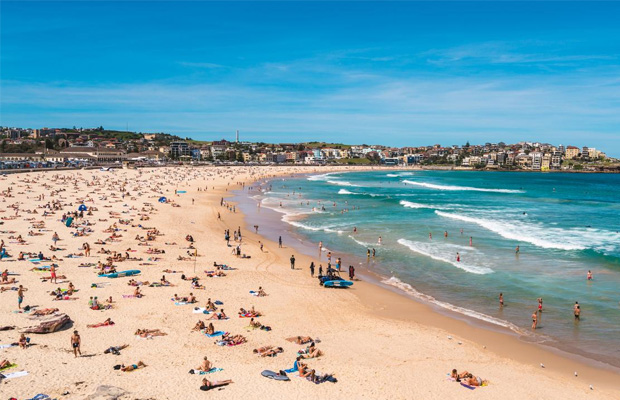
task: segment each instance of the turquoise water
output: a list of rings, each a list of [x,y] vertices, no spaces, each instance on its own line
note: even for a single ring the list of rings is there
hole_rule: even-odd
[[[343,259],[345,267],[352,263],[352,255],[383,277],[383,281],[423,300],[444,308],[511,329],[529,339],[548,344],[618,366],[620,359],[620,175],[543,173],[505,173],[438,171],[379,171],[375,172],[321,174],[285,180],[275,180],[263,185],[263,191],[253,193],[262,206],[280,212],[284,221],[313,243],[324,242],[324,247]],[[538,329],[531,334],[531,315],[537,307],[539,297],[543,298],[544,309]],[[582,308],[581,321],[575,323],[572,311],[576,300]],[[366,260],[366,250],[375,248],[377,257]],[[504,294],[505,308],[498,307],[498,294]],[[586,279],[588,269],[595,275],[591,282]]]

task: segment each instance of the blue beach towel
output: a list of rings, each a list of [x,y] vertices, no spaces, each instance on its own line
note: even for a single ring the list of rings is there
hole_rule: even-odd
[[[216,337],[221,336],[226,332],[221,331],[217,331],[212,334],[205,334],[206,336],[211,337]]]

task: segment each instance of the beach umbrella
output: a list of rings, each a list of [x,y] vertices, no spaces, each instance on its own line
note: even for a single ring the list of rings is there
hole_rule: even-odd
[[[87,209],[87,207],[83,204],[81,204],[78,209],[80,211],[86,211]]]
[[[160,197],[158,201],[161,203],[163,203],[167,201],[167,198],[165,197]]]

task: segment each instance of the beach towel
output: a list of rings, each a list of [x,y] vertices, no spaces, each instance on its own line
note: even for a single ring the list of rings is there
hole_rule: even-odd
[[[51,399],[49,395],[43,394],[38,394],[32,398],[26,400],[47,400]]]
[[[192,369],[190,370],[190,374],[196,374],[201,375],[210,374],[216,372],[223,371],[223,369],[221,368],[215,368],[215,367],[207,371],[198,370]]]
[[[221,331],[217,331],[212,334],[205,334],[206,336],[211,337],[216,337],[224,335],[225,332]]]
[[[15,344],[2,344],[1,346],[0,344],[0,349],[3,349],[18,346]]]
[[[285,370],[286,373],[293,373],[298,371],[298,367],[297,362],[295,362],[293,368]]]
[[[13,363],[14,364],[11,364],[2,368],[0,368],[0,372],[7,370],[11,368],[17,367],[17,364]]]
[[[175,302],[174,304],[177,306],[181,306],[191,304],[187,302]]]
[[[21,371],[19,372],[10,373],[4,374],[0,374],[0,380],[3,379],[7,379],[5,380],[21,377],[29,375],[27,371]]]
[[[207,314],[211,313],[211,311],[207,311],[206,308],[202,307],[195,307],[192,311],[192,313],[197,314]]]
[[[254,291],[250,291],[249,293],[253,296],[259,297],[258,296],[258,292]]]
[[[222,305],[225,304],[221,301],[217,300],[213,303],[216,305]]]
[[[462,386],[468,389],[473,390],[475,389],[475,387],[464,383],[463,382],[459,382],[461,385]]]

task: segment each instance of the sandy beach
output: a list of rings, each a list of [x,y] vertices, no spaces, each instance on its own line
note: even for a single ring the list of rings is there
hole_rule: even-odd
[[[0,359],[17,365],[0,373],[9,374],[27,370],[27,374],[0,382],[1,396],[27,400],[41,392],[60,399],[190,399],[207,397],[200,388],[203,377],[212,382],[232,379],[230,384],[209,390],[211,398],[236,399],[246,395],[272,399],[308,398],[369,399],[443,399],[447,398],[508,399],[613,399],[620,393],[620,374],[522,341],[511,335],[474,326],[465,321],[437,313],[428,306],[361,279],[348,290],[324,290],[310,274],[309,263],[319,261],[293,249],[284,233],[282,247],[252,231],[253,223],[228,202],[234,191],[272,177],[333,170],[327,167],[172,167],[168,168],[108,171],[88,170],[18,174],[0,177],[0,237],[9,256],[0,260],[0,270],[9,272],[16,282],[0,285],[0,327],[16,328],[0,331],[0,346],[18,342],[22,331],[54,316],[35,317],[36,310],[54,309],[69,316],[73,322],[49,334],[25,334],[31,339],[28,347],[11,346],[0,349]],[[297,353],[308,346],[285,340],[297,336],[313,338],[322,355],[302,361],[319,376],[332,376],[337,382],[314,383],[292,371],[287,382],[261,377],[262,370],[278,371],[293,368]],[[191,329],[201,320],[216,330],[245,337],[234,347],[215,344],[219,339]],[[488,380],[488,385],[473,389],[462,386],[446,375],[454,368]],[[210,319],[214,314],[193,313],[194,307],[205,307],[208,300],[219,301],[218,310],[224,309],[229,320]],[[110,278],[98,276],[109,256],[116,271],[141,270],[140,275]],[[250,319],[238,317],[239,308],[254,309],[262,315],[254,319],[271,330],[250,328]],[[65,300],[55,300],[49,291],[69,288],[69,282],[78,290]],[[202,375],[187,373],[200,366],[205,356],[218,371]],[[87,210],[68,227],[61,220],[63,214],[76,212],[82,203]],[[80,333],[82,357],[75,357],[71,344],[74,329]],[[262,357],[252,351],[267,346],[283,349],[278,355]],[[50,283],[50,272],[30,270],[56,264],[57,283]],[[30,306],[30,312],[18,312],[18,286],[26,289],[21,307]],[[93,296],[110,309],[94,310],[88,307]],[[137,329],[163,331],[163,336],[145,334],[136,336]],[[127,372],[113,367],[137,365],[141,361],[146,366]],[[128,344],[119,354],[104,354],[105,349]],[[27,261],[40,252],[57,260]],[[184,304],[180,298],[195,296],[196,304]],[[115,324],[93,328],[87,326],[102,323],[109,318]],[[196,287],[180,277],[199,277]],[[232,255],[238,244],[246,259]],[[241,229],[242,241],[234,241],[233,232]],[[213,263],[228,265],[233,269],[217,270]],[[295,269],[290,269],[290,255],[296,255]],[[230,230],[230,248],[223,235],[226,229]],[[261,286],[267,296],[252,296]],[[34,253],[19,262],[19,253]],[[84,243],[91,248],[91,256],[85,256]],[[131,278],[143,285],[128,286]],[[336,167],[341,172],[355,167]],[[60,239],[54,244],[55,231]]]

